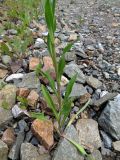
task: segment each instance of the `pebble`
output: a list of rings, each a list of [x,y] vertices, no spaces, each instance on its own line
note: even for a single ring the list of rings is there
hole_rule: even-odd
[[[120,152],[120,141],[115,141],[117,142],[113,142],[113,147],[115,151]]]
[[[29,94],[30,92],[30,90],[26,88],[19,88],[17,91],[17,96],[26,98]]]
[[[6,144],[1,140],[0,141],[0,160],[7,160],[8,158],[7,159],[8,153],[8,148]]]
[[[35,57],[31,57],[29,61],[29,69],[30,71],[34,71],[36,68],[40,63],[40,59]]]
[[[91,76],[90,76],[88,77],[87,78],[87,84],[94,88],[95,89],[97,89],[101,87],[102,86],[102,82],[95,78]]]
[[[7,55],[4,55],[1,57],[3,64],[8,65],[10,65],[12,61],[11,57]]]
[[[28,104],[30,107],[34,109],[37,103],[39,96],[37,92],[33,90],[29,93],[29,94],[27,98]]]
[[[11,74],[11,75],[7,77],[5,81],[8,82],[9,82],[15,79],[22,79],[24,75],[25,74],[19,73],[15,73],[17,74]]]
[[[0,78],[3,78],[7,75],[8,71],[9,70],[4,69],[0,69]]]
[[[43,58],[43,62],[44,66],[43,67],[43,71],[51,70],[52,69],[53,71],[54,68],[52,60],[52,58],[48,56],[44,56]]]

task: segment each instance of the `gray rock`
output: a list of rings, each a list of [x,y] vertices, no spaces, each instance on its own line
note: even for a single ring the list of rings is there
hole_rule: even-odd
[[[22,132],[24,131],[28,131],[29,129],[28,125],[27,124],[24,120],[20,120],[18,123],[19,130]]]
[[[8,30],[10,34],[15,35],[17,34],[17,30],[13,29],[9,29],[11,30]]]
[[[94,159],[97,160],[102,160],[102,156],[99,150],[94,150],[92,154],[91,154]]]
[[[8,157],[9,158],[13,160],[18,160],[19,158],[20,151],[21,145],[23,142],[25,137],[25,133],[23,132],[19,132],[18,136],[17,136],[15,144],[14,144],[10,150]]]
[[[112,145],[112,141],[111,137],[104,132],[105,131],[100,131],[101,137],[102,140],[105,148],[111,149]]]
[[[101,147],[101,141],[98,128],[98,123],[95,121],[91,119],[81,119],[77,121],[76,127],[79,134],[79,143],[84,146],[84,147],[92,152],[92,151]]]
[[[109,133],[111,136],[117,140],[120,140],[120,93],[119,95],[115,97],[113,101],[109,101],[105,108],[101,114],[98,121],[99,124],[105,132]]]
[[[84,160],[84,158],[80,156],[80,155],[76,148],[69,142],[65,139],[63,137],[59,143],[57,148],[56,149],[55,153],[54,154],[53,160]],[[74,126],[70,126],[65,132],[66,137],[67,137],[77,142],[79,141],[78,139],[78,135],[76,129],[75,130]]]
[[[22,143],[21,147],[21,151],[20,156],[21,154],[21,160],[50,160],[50,155],[48,154],[40,155],[38,152],[38,151],[37,147],[34,146],[30,143]]]
[[[72,91],[70,95],[70,97],[74,97],[77,98],[81,96],[82,96],[87,93],[87,91],[83,85],[76,83],[73,85]]]
[[[0,107],[0,127],[2,127],[10,122],[13,118],[13,117],[10,110],[7,110]]]
[[[77,74],[77,78],[76,81],[84,84],[86,80],[86,78],[82,71],[80,70],[78,65],[74,64],[70,63],[72,64],[66,65],[66,66],[64,71],[66,75],[70,78],[71,78],[75,75]]]
[[[25,75],[24,76],[21,83],[20,83],[16,86],[18,87],[22,88],[20,87],[31,89],[35,89],[39,91],[40,91],[40,82],[38,78],[36,76],[34,72],[30,72],[32,73],[29,73]]]
[[[101,87],[102,86],[102,82],[92,76],[88,77],[87,78],[87,84],[94,88],[95,89],[97,89]]]
[[[115,141],[117,142],[113,142],[113,146],[114,150],[120,152],[120,141]]]
[[[8,153],[8,148],[6,144],[2,141],[0,139],[0,160],[7,160],[8,158],[7,159]]]
[[[3,64],[8,65],[10,65],[12,61],[11,57],[7,55],[3,55],[2,58],[1,56]]]
[[[76,54],[73,52],[69,52],[65,54],[65,60],[68,62],[77,60],[76,59]]]

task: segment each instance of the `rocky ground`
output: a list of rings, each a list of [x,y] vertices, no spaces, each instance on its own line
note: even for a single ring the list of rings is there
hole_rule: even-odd
[[[76,99],[73,105],[70,117],[77,113],[82,106],[91,98],[89,108],[79,115],[75,123],[67,129],[65,130],[65,134],[72,139],[84,146],[88,153],[91,153],[96,160],[120,160],[120,79],[120,0],[112,1],[88,0],[84,1],[80,0],[70,0],[63,1],[59,0],[57,10],[57,15],[58,25],[56,33],[56,50],[59,58],[61,49],[69,42],[74,41],[74,45],[71,51],[66,56],[66,65],[61,85],[62,95],[64,94],[66,85],[71,77],[76,73],[78,73],[77,79],[70,96]],[[33,46],[30,46],[28,55],[22,59],[13,59],[6,55],[1,56],[0,63],[0,138],[0,160],[7,160],[8,158],[11,160],[78,160],[85,160],[79,154],[75,147],[66,140],[62,138],[57,145],[58,137],[53,134],[53,127],[56,123],[51,118],[51,112],[42,96],[40,87],[42,83],[46,84],[51,95],[57,105],[54,95],[51,93],[51,89],[46,79],[41,78],[37,78],[34,71],[38,63],[42,63],[45,71],[53,67],[51,60],[48,54],[47,47],[45,41],[47,33],[44,19],[40,18],[39,23],[33,23],[30,27],[33,32],[35,42]],[[48,121],[40,121],[30,118],[29,111],[44,112],[48,119]],[[21,100],[16,97],[18,96],[28,99],[27,108],[22,108]],[[14,30],[10,30],[5,32],[14,38],[16,31]],[[52,70],[51,75],[55,80],[55,75]]]

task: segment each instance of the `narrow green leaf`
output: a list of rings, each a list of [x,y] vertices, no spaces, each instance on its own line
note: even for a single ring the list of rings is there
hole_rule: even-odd
[[[47,101],[48,105],[51,109],[53,111],[54,115],[58,121],[58,114],[54,103],[49,93],[45,87],[45,86],[42,85],[42,92],[45,99]]]
[[[46,120],[46,118],[43,113],[31,112],[30,113],[31,117],[37,119],[42,120]]]
[[[37,77],[39,77],[41,73],[42,65],[43,64],[38,64],[35,69],[35,73]]]
[[[73,45],[73,43],[69,43],[63,50],[63,54],[67,53],[71,48]]]
[[[6,43],[2,42],[0,45],[0,47],[1,51],[5,54],[9,54],[9,48]]]

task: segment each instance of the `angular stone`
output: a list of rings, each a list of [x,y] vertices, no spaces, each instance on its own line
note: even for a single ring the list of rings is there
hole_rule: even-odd
[[[7,75],[8,71],[9,70],[1,69],[0,70],[0,78],[3,78]]]
[[[25,74],[19,73],[15,73],[17,74],[11,74],[11,75],[7,77],[5,81],[8,82],[9,82],[16,79],[22,79],[24,75]]]
[[[43,57],[43,59],[44,66],[43,67],[43,71],[45,71],[49,70],[54,69],[53,62],[52,63],[52,58],[48,56],[47,56]]]
[[[49,154],[44,154],[40,155],[38,152],[38,151],[37,147],[34,146],[30,143],[22,143],[21,148],[21,155],[20,153],[21,157],[21,160],[50,160],[51,159]]]
[[[36,91],[32,90],[28,96],[27,99],[29,107],[30,106],[33,108],[36,106],[39,96]]]
[[[8,148],[6,144],[2,141],[0,139],[0,160],[8,160],[7,155],[8,157]]]
[[[115,141],[117,142],[113,142],[113,146],[114,150],[120,152],[120,141]]]
[[[30,91],[29,89],[25,88],[19,88],[17,91],[17,96],[24,97],[25,98],[29,95]]]
[[[97,89],[101,87],[102,86],[102,82],[101,82],[97,79],[91,76],[87,78],[87,84],[89,85],[95,89]]]
[[[84,159],[77,150],[76,147],[64,138],[62,138],[59,143],[55,151],[54,155],[53,160],[84,160]],[[67,137],[73,140],[78,143],[79,139],[78,141],[78,135],[76,129],[75,130],[74,126],[71,125],[65,132],[66,137]]]
[[[39,141],[43,143],[43,144],[46,149],[50,149],[54,143],[53,132],[53,125],[51,121],[47,120],[39,120],[37,119],[33,121],[32,126],[32,130],[34,134],[38,139]]]
[[[84,147],[92,152],[92,151],[101,147],[101,141],[99,133],[98,126],[97,122],[91,119],[81,119],[77,121],[76,127],[79,134],[79,143],[84,146]]]
[[[11,128],[9,128],[5,130],[2,137],[2,141],[8,145],[9,147],[12,146],[15,141],[15,135],[13,134],[15,134],[13,129]]]
[[[69,82],[69,80],[64,76],[62,76],[61,79],[60,85],[63,86],[67,85]]]
[[[17,89],[16,86],[12,85],[9,85],[9,84],[5,86],[0,92],[0,107],[4,106],[6,103],[6,108],[9,109],[12,107],[13,107],[14,103],[15,105],[16,99],[16,93]]]
[[[105,148],[111,149],[112,147],[112,138],[107,134],[103,131],[100,131],[101,137],[102,140]]]
[[[79,101],[80,99],[80,104],[83,104],[87,102],[91,97],[91,95],[89,93],[85,93],[87,94],[81,95]]]
[[[91,154],[94,159],[97,160],[102,160],[102,156],[99,150],[94,150],[92,154]]]
[[[80,70],[78,65],[74,64],[70,63],[72,64],[66,65],[66,66],[64,71],[66,75],[70,78],[71,78],[75,75],[77,74],[77,78],[76,81],[84,84],[86,80],[86,78],[82,71]]]
[[[40,59],[35,57],[31,57],[33,58],[30,58],[29,63],[29,70],[33,71],[33,69],[34,71],[39,63],[40,65]]]
[[[98,120],[99,125],[100,125],[103,130],[114,138],[114,139],[119,140],[120,140],[120,94],[114,98],[114,100],[109,101],[105,108],[101,114]]]
[[[79,36],[75,33],[74,33],[70,34],[70,35],[68,40],[71,41],[76,41],[77,40],[77,36]]]
[[[1,56],[3,64],[8,65],[10,65],[12,61],[11,57],[7,55],[3,55],[2,58]]]
[[[13,118],[13,117],[10,110],[7,110],[0,107],[0,127],[3,127],[4,125],[9,123]]]

